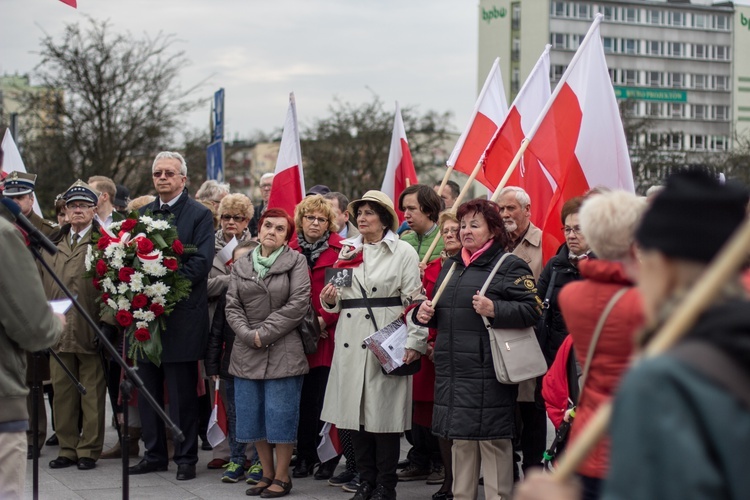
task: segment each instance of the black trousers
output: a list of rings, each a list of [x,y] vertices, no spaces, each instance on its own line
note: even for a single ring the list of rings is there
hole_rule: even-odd
[[[398,480],[396,471],[400,453],[400,433],[373,433],[365,431],[362,426],[359,431],[350,431],[356,459],[357,470],[362,480],[374,485],[381,485],[391,491],[395,490]]]
[[[413,446],[409,454],[411,465],[424,470],[431,470],[432,466],[438,466],[442,464],[438,440],[437,436],[433,435],[430,428],[422,426],[412,422],[412,426],[411,433],[413,441]]]
[[[163,405],[165,383],[169,398],[169,416],[186,437],[182,443],[174,442],[174,462],[179,465],[188,464],[196,464],[198,460],[198,399],[197,395],[198,365],[196,361],[176,363],[163,363],[158,367],[147,361],[139,361],[138,372],[146,388],[154,397],[158,403]],[[144,399],[140,399],[138,405],[142,426],[142,437],[146,450],[144,457],[147,461],[167,464],[168,460],[165,425],[148,403]]]
[[[320,420],[330,368],[322,366],[311,369],[305,376],[301,392],[300,411],[297,438],[297,455],[311,463],[319,461],[317,455],[317,445],[319,441],[319,433],[322,427]]]
[[[547,424],[546,414],[545,410],[539,408],[535,402],[517,402],[517,419],[516,423],[519,434],[517,440],[514,440],[514,461],[518,462],[518,453],[520,450],[523,454],[522,469],[525,471],[528,467],[540,466],[546,446]],[[514,476],[519,472],[514,470]]]

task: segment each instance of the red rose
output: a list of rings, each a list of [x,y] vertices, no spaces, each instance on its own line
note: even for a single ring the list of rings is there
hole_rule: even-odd
[[[135,272],[136,271],[132,268],[128,267],[124,267],[119,270],[119,275],[118,273],[119,280],[125,283],[129,283],[131,281],[131,277]]]
[[[163,262],[164,266],[168,269],[172,271],[176,271],[178,268],[178,264],[176,259],[172,258],[165,258]]]
[[[122,222],[120,229],[123,231],[131,231],[137,224],[137,220],[133,219],[126,219],[126,220]]]
[[[133,298],[131,302],[132,306],[138,309],[143,308],[148,302],[148,298],[143,294],[136,294]]]
[[[138,341],[143,342],[149,340],[151,337],[149,330],[145,328],[140,328],[135,330],[134,335],[135,339]]]
[[[98,278],[94,277],[93,280],[93,285],[96,290],[100,290],[100,282]]]
[[[124,327],[127,327],[131,325],[133,321],[133,315],[128,311],[120,310],[116,313],[115,318],[120,325]]]
[[[172,250],[178,255],[182,255],[184,250],[183,244],[178,240],[175,240],[172,245]]]
[[[106,273],[108,269],[107,265],[105,261],[101,259],[99,259],[96,264],[96,271],[98,275],[102,276]]]
[[[110,237],[105,234],[101,236],[97,243],[97,248],[100,250],[105,250],[110,243],[111,241]]]
[[[137,241],[137,252],[143,254],[147,254],[153,251],[154,247],[153,243],[149,239],[145,238],[139,238]]]
[[[160,304],[156,303],[152,303],[150,307],[150,311],[157,317],[163,314],[164,312],[164,307]]]
[[[108,293],[104,293],[103,295],[102,293],[102,300],[103,302],[107,302],[110,298],[111,297]]]

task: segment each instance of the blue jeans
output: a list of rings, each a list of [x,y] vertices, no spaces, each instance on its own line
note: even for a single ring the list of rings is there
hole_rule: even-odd
[[[224,379],[225,385],[227,404],[226,410],[228,427],[228,442],[230,449],[230,462],[244,466],[246,454],[247,443],[236,441],[236,411],[235,402],[234,379]],[[257,452],[253,447],[253,455],[251,459],[254,462],[258,460]]]
[[[250,442],[265,441],[278,444],[295,444],[299,418],[300,399],[303,375],[277,379],[257,380],[252,380],[235,377],[234,384],[236,411],[238,416],[237,421],[236,440],[243,442]]]

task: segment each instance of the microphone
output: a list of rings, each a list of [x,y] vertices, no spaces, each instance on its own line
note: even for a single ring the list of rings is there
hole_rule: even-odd
[[[20,208],[16,203],[11,200],[3,197],[0,202],[10,213],[13,222],[26,233],[32,245],[37,245],[51,255],[57,254],[57,248],[54,243],[50,240],[40,231],[20,212]]]

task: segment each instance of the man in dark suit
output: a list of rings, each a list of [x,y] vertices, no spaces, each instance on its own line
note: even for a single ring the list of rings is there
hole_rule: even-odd
[[[172,216],[171,224],[176,225],[180,241],[184,244],[196,246],[196,252],[185,252],[182,256],[180,272],[192,282],[190,297],[178,303],[166,321],[166,329],[161,336],[162,347],[161,366],[156,366],[144,358],[138,360],[139,373],[147,390],[160,402],[164,402],[164,384],[168,392],[170,417],[185,435],[183,443],[174,443],[174,460],[178,467],[176,479],[186,480],[195,478],[195,465],[198,460],[198,360],[202,359],[206,348],[209,327],[208,318],[207,279],[214,256],[214,232],[211,212],[201,204],[190,198],[185,187],[187,168],[184,158],[176,152],[161,152],[156,156],[152,168],[153,178],[158,197],[154,202],[142,208],[141,213],[152,211],[155,217],[167,219]],[[131,475],[167,470],[168,458],[165,425],[145,401],[140,401],[139,408],[142,425],[142,436],[146,449],[143,460],[129,470]]]

